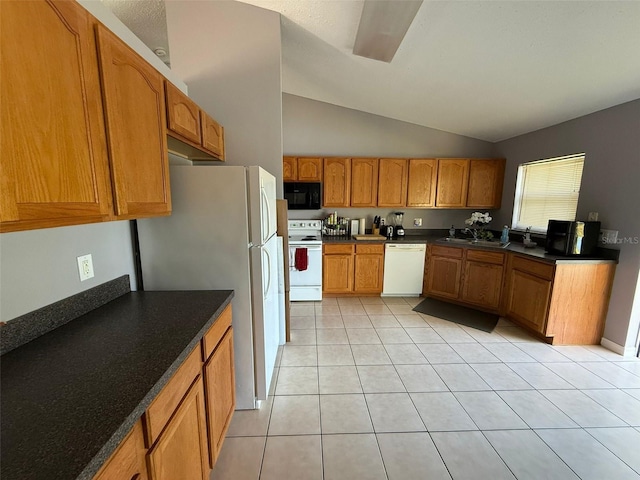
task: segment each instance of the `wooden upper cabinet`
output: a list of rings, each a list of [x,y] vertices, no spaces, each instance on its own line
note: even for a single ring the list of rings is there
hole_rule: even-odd
[[[351,172],[351,160],[348,158],[325,158],[323,168],[323,207],[350,207]]]
[[[467,207],[482,208],[500,208],[501,204],[504,178],[505,164],[505,159],[470,159],[469,164],[469,179],[467,201]]]
[[[4,232],[101,221],[110,218],[110,185],[95,41],[91,16],[76,2],[41,1],[0,1],[0,114],[0,231]]]
[[[169,82],[166,82],[165,88],[167,107],[167,125],[169,130],[169,134],[175,134],[186,139],[199,144],[201,143],[201,120],[199,107],[187,96]]]
[[[225,161],[225,155],[224,132],[224,127],[220,124],[204,111],[200,110],[201,125],[202,131],[202,146],[207,152],[211,153],[220,160]]]
[[[293,182],[297,180],[297,161],[296,157],[285,156],[283,159],[283,182]]]
[[[469,173],[469,159],[438,159],[438,171],[436,197],[436,207],[461,208],[466,207]]]
[[[437,159],[410,159],[408,167],[407,207],[435,207],[437,174]]]
[[[353,207],[377,207],[378,173],[378,159],[366,158],[352,158],[351,188],[351,201],[350,205]]]
[[[398,159],[380,158],[379,163],[378,190],[378,196],[377,205],[380,207],[401,207],[406,205],[407,197],[407,181],[408,163],[407,159]]]
[[[99,24],[97,30],[102,78],[103,95],[116,214],[122,218],[134,218],[169,214],[171,210],[168,163],[167,137],[163,80],[162,75],[112,33]]]
[[[299,157],[297,160],[297,180],[303,182],[322,182],[322,159],[320,158]]]

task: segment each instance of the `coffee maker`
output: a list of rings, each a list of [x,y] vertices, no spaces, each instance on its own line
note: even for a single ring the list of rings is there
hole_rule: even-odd
[[[404,212],[395,212],[394,214],[395,216],[395,220],[394,222],[395,226],[394,231],[394,235],[395,237],[399,237],[401,238],[405,236],[405,231],[403,225],[403,218]]]

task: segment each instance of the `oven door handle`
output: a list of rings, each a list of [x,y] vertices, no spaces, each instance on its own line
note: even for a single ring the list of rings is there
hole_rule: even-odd
[[[305,248],[309,251],[317,251],[322,250],[322,246],[320,245],[315,246],[305,245],[291,245],[290,243],[289,247],[290,249]]]

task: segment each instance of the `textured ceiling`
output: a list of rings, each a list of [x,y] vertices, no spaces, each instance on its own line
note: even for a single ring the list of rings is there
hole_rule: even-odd
[[[164,0],[101,0],[103,4],[109,8],[138,38],[154,52],[159,48],[163,49],[167,55],[158,55],[163,62],[169,65],[169,48],[167,30],[167,26]]]
[[[352,51],[364,0],[242,0],[246,3],[282,13],[282,75],[284,92],[362,111],[490,141],[497,141],[552,125],[640,97],[640,1],[487,1],[424,1],[392,62],[385,63],[353,55]],[[158,4],[156,0],[102,0],[112,9],[122,2],[142,11],[135,14],[141,26],[135,28],[123,20],[148,46],[155,45],[142,38],[144,32],[155,31],[157,27],[148,28],[153,17],[140,4]]]

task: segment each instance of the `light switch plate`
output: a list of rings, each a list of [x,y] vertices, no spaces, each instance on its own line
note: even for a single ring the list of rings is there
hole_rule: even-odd
[[[588,217],[588,221],[598,221],[599,214],[597,213],[599,212],[589,212]]]
[[[81,256],[77,257],[78,267],[80,279],[82,281],[84,281],[94,277],[94,273],[91,254]]]

